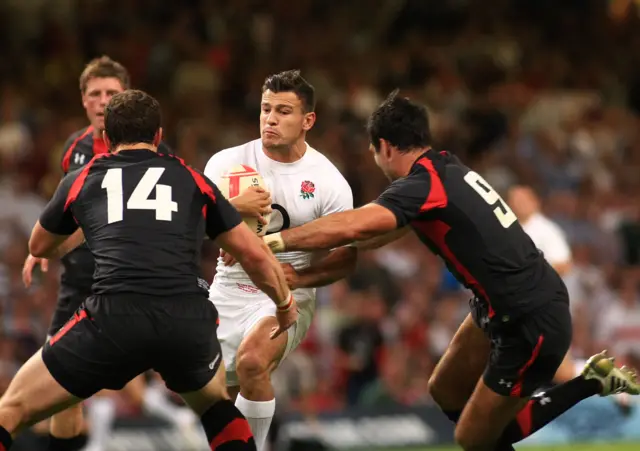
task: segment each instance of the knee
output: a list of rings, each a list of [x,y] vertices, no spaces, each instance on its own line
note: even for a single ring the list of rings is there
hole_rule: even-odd
[[[441,407],[446,397],[446,389],[443,384],[441,378],[437,375],[439,374],[435,372],[429,377],[427,389],[429,394],[436,403]]]
[[[270,362],[263,356],[262,356],[257,352],[250,351],[239,354],[236,361],[236,371],[240,380],[255,379],[268,376],[269,372]]]

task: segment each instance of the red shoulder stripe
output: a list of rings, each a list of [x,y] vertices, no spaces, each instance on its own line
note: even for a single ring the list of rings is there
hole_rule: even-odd
[[[417,162],[428,171],[431,177],[431,187],[428,198],[427,198],[419,211],[424,212],[436,208],[443,208],[447,206],[448,202],[447,195],[442,182],[432,163],[428,158],[424,157]]]
[[[65,203],[64,210],[66,211],[70,204],[76,200],[84,184],[89,171],[96,159],[101,157],[106,154],[102,154],[96,156],[89,161],[82,169],[82,170],[78,176],[74,181],[70,189]]]
[[[63,158],[62,163],[62,168],[65,174],[68,172],[70,163],[71,156],[73,152],[79,141],[86,137],[90,133],[93,131],[93,127],[89,126],[85,131],[76,138],[66,151]]]

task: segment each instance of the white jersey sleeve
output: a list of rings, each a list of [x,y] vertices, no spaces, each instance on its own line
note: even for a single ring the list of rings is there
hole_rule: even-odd
[[[334,176],[326,180],[330,182],[330,186],[322,200],[321,211],[320,217],[335,213],[354,209],[353,208],[353,194],[350,186],[341,174],[336,170]]]
[[[213,155],[208,161],[205,167],[204,172],[205,176],[215,183],[218,183],[220,178],[224,172],[231,165],[227,157],[229,153],[221,151]]]

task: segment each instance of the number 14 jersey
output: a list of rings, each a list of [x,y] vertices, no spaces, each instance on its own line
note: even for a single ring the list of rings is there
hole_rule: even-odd
[[[186,165],[177,157],[158,154],[149,150],[137,149],[96,156],[85,166],[70,173],[61,181],[53,197],[40,217],[41,226],[52,234],[70,235],[80,226],[83,230],[87,244],[95,259],[96,266],[92,291],[99,295],[134,293],[149,295],[182,297],[191,294],[200,294],[206,299],[208,288],[206,281],[200,277],[200,250],[205,233],[212,239],[240,224],[240,216],[219,191],[217,187],[200,172]]]
[[[462,164],[458,158],[448,153],[428,150],[415,161],[408,176],[394,181],[375,202],[393,212],[397,218],[398,228],[410,225],[422,242],[444,261],[448,268],[460,282],[473,291],[478,300],[486,305],[488,320],[492,324],[508,322],[525,313],[529,312],[562,295],[566,296],[566,288],[555,271],[547,263],[544,257],[521,227],[515,215],[501,197],[481,176]]]

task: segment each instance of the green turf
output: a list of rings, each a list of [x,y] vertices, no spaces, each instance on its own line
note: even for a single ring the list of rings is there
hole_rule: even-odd
[[[559,445],[531,446],[516,446],[516,451],[636,451],[640,450],[640,444],[636,443],[598,443],[594,444],[581,444]],[[379,451],[460,451],[460,448],[454,447],[439,447],[437,448],[393,449],[381,450]]]

